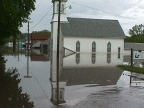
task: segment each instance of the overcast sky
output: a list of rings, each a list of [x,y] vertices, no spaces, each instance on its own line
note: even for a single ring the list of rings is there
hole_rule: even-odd
[[[67,5],[67,6],[71,5],[72,7],[72,9],[67,9],[67,17],[85,18],[102,19],[106,19],[119,20],[119,22],[121,25],[126,35],[130,35],[128,33],[129,29],[133,27],[136,24],[144,24],[144,0],[103,0],[68,0]],[[52,8],[52,4],[51,0],[36,0],[36,5],[35,3],[36,8],[35,11],[32,12],[30,16],[32,23],[30,23],[30,33],[33,31],[38,31],[46,29],[47,30],[51,31],[51,27],[50,23],[52,18],[52,11],[53,9],[50,10],[51,6]],[[27,25],[29,24],[23,24],[23,26],[20,30],[24,33],[25,32],[27,32]]]

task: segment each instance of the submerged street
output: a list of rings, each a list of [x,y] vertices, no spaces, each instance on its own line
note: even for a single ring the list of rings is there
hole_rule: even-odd
[[[19,86],[22,87],[22,92],[30,95],[30,99],[34,104],[34,108],[91,108],[144,108],[144,75],[133,73],[119,69],[114,65],[113,56],[112,56],[110,64],[113,66],[108,66],[106,62],[107,60],[100,61],[104,63],[103,67],[98,61],[99,59],[97,58],[98,54],[97,53],[95,64],[99,66],[94,66],[88,62],[91,58],[87,56],[90,54],[81,54],[80,58],[77,58],[76,61],[71,59],[76,56],[75,54],[63,58],[60,62],[61,65],[60,72],[59,82],[60,86],[59,91],[60,89],[60,98],[61,104],[58,106],[55,105],[56,94],[53,80],[56,78],[56,74],[50,72],[50,60],[48,55],[40,53],[40,51],[36,50],[34,51],[30,51],[30,54],[24,53],[26,54],[14,55],[4,55],[4,59],[7,60],[6,65],[6,70],[13,67],[18,69],[18,73],[20,74],[19,78],[21,79]],[[77,64],[77,60],[80,62]],[[105,58],[104,56],[103,54],[103,58]],[[129,77],[134,76],[136,77]],[[28,69],[29,66],[29,71]]]

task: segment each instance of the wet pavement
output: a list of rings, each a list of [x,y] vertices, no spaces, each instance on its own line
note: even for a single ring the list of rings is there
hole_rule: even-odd
[[[106,55],[97,54],[95,60],[95,64],[91,54],[72,55],[61,59],[60,64],[62,65],[60,68],[59,87],[61,104],[58,106],[54,105],[57,99],[56,90],[56,75],[55,70],[51,71],[50,58],[46,54],[42,54],[38,51],[34,51],[29,54],[25,53],[18,56],[9,55],[4,55],[4,58],[7,60],[6,65],[6,70],[15,66],[18,70],[19,75],[20,74],[19,78],[21,78],[21,82],[19,84],[22,88],[22,92],[25,93],[27,92],[30,96],[30,101],[34,101],[34,108],[144,108],[144,76],[142,75],[121,70],[114,66],[124,61],[120,60],[115,61],[115,56],[112,56],[111,60],[108,59]]]

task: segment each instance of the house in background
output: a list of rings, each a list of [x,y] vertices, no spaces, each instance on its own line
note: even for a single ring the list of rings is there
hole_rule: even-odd
[[[46,54],[50,54],[52,42],[51,44],[52,41],[50,37],[49,39],[47,39],[43,44],[42,42],[40,46],[41,48],[42,50],[43,48],[43,53]]]
[[[43,42],[38,42],[32,46],[31,49],[40,49],[41,47],[41,43]]]
[[[31,37],[32,46],[39,42],[43,43],[44,42],[49,38],[51,37],[51,34],[49,33],[33,33],[32,32]]]

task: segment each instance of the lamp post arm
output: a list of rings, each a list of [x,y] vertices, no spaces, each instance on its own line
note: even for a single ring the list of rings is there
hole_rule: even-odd
[[[66,7],[59,12],[61,12],[67,8],[72,9],[72,6],[71,5]]]

